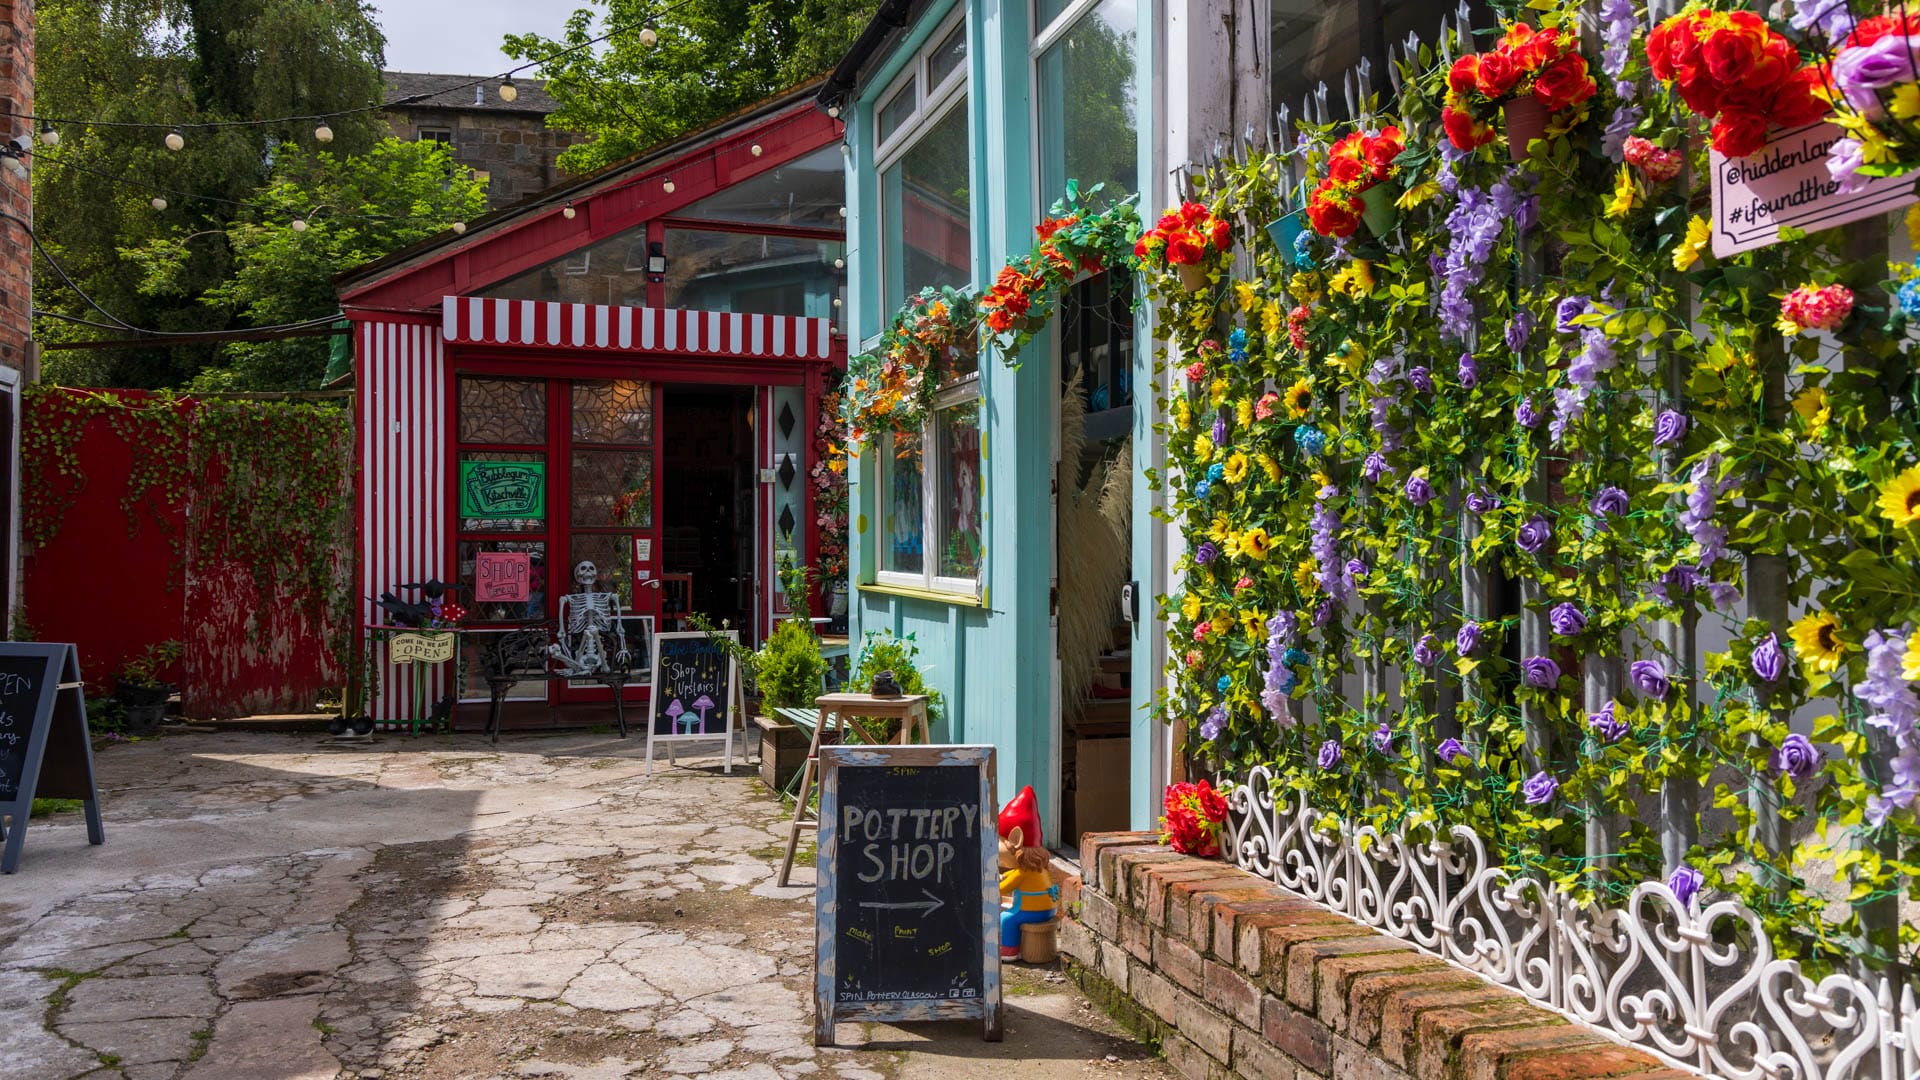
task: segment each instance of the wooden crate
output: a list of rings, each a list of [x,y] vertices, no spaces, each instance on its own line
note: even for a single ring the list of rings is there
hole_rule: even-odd
[[[775,717],[755,716],[752,721],[760,730],[760,778],[775,793],[781,792],[800,771],[806,760],[811,734],[794,724]]]

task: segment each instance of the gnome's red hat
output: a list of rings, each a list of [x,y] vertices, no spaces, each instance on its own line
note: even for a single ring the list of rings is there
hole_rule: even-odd
[[[1003,808],[998,817],[998,835],[1004,840],[1015,827],[1022,829],[1023,843],[1030,846],[1039,844],[1041,834],[1036,795],[1030,785],[1025,787]]]

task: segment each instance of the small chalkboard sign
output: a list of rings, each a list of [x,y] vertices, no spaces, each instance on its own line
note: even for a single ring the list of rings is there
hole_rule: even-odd
[[[833,1045],[835,1021],[909,1021],[982,1019],[987,1041],[1000,1041],[1003,1032],[998,934],[999,904],[993,746],[821,746],[822,777],[816,887],[816,1045]]]
[[[723,642],[737,642],[737,632],[727,631],[710,636],[703,632],[682,632],[654,634],[649,680],[650,691],[647,760],[651,774],[655,743],[668,745],[670,756],[678,742],[701,740],[723,740],[725,744],[725,771],[731,773],[734,731],[742,704],[738,662]]]
[[[11,874],[18,869],[33,802],[37,798],[82,800],[90,845],[103,844],[104,838],[85,711],[85,700],[75,647],[70,644],[0,642],[0,819],[5,819],[4,849],[0,851],[0,872]]]

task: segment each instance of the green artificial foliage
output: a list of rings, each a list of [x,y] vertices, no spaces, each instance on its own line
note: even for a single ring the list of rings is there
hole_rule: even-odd
[[[892,671],[903,695],[928,695],[928,717],[930,723],[939,720],[943,710],[943,697],[939,690],[927,687],[924,670],[920,667],[918,645],[913,634],[900,638],[889,631],[868,631],[864,637],[859,657],[853,666],[847,686],[848,692],[871,693],[876,675],[884,671]]]
[[[796,617],[780,621],[762,647],[752,654],[751,665],[765,708],[811,706],[821,691],[826,665],[810,623]]]
[[[749,5],[722,0],[690,0],[664,8],[652,0],[597,0],[592,7],[576,9],[559,36],[508,35],[504,47],[508,55],[525,60],[548,60],[537,70],[559,107],[547,120],[552,129],[589,134],[593,137],[564,151],[560,166],[578,175],[594,171],[688,131],[695,130],[831,69],[867,22],[877,5],[873,0],[763,0]],[[651,46],[641,41],[642,28],[653,28],[658,38]],[[588,47],[589,41],[613,31],[606,43]]]

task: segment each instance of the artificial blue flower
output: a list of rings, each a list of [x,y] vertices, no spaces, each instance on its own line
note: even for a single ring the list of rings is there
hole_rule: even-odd
[[[1214,482],[1220,482],[1224,477],[1224,464],[1216,462],[1209,467],[1207,475],[1207,480]]]
[[[1295,429],[1294,437],[1297,446],[1302,452],[1311,456],[1318,456],[1325,448],[1326,436],[1315,427],[1308,425],[1303,425]]]
[[[1202,499],[1206,499],[1210,494],[1212,485],[1209,480],[1203,479],[1196,483],[1193,490],[1196,497]]]

